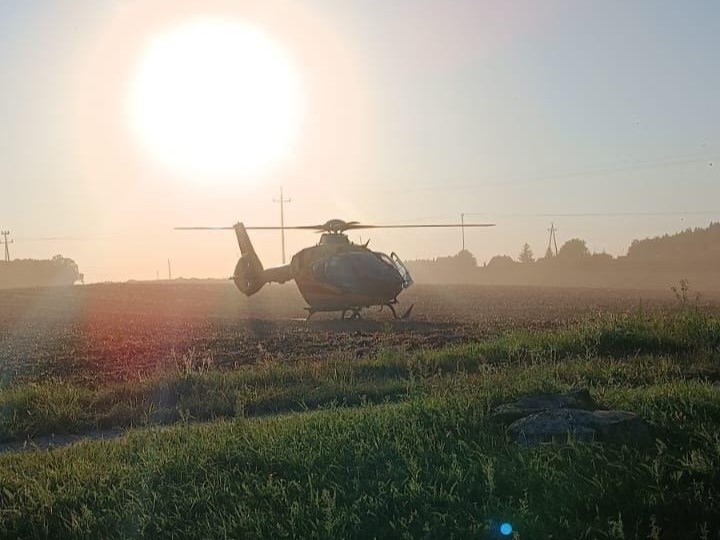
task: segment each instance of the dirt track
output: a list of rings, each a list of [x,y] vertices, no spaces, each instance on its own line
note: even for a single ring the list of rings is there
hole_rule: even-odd
[[[20,379],[40,379],[52,376],[95,382],[138,378],[170,363],[209,358],[212,364],[229,367],[266,361],[289,361],[301,357],[318,357],[342,353],[354,358],[387,346],[412,349],[465,341],[515,328],[537,329],[561,327],[605,312],[621,313],[641,308],[649,310],[674,307],[677,303],[671,291],[645,291],[465,286],[415,286],[401,295],[401,307],[416,304],[410,321],[394,321],[387,310],[382,313],[366,312],[366,321],[338,321],[337,315],[321,314],[308,323],[304,321],[304,302],[293,286],[268,287],[252,298],[245,298],[228,283],[129,283],[65,288],[0,291],[0,381],[5,383]],[[720,312],[720,296],[703,297],[704,308]]]

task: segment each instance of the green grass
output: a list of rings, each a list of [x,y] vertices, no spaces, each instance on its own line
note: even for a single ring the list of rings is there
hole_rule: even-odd
[[[116,441],[88,441],[53,451],[0,455],[0,538],[499,538],[499,522],[511,521],[519,538],[718,538],[720,531],[720,325],[717,319],[688,310],[678,315],[609,317],[567,331],[536,334],[519,332],[473,344],[408,354],[390,349],[370,359],[270,364],[226,372],[183,367],[144,381],[96,388],[69,385],[60,380],[11,387],[0,391],[0,435],[8,441],[32,434],[78,432],[114,426],[178,425],[134,430]],[[567,390],[587,386],[601,407],[633,410],[653,425],[655,445],[638,447],[572,441],[527,448],[515,444],[489,414],[494,406],[527,392]]]
[[[321,361],[301,361],[288,364],[272,363],[229,371],[212,370],[193,359],[181,359],[174,368],[148,379],[92,388],[57,379],[13,386],[0,391],[0,441],[22,440],[37,435],[79,433],[103,429],[273,414],[322,408],[331,405],[347,406],[405,400],[411,395],[432,395],[456,374],[492,373],[493,366],[500,366],[503,371],[515,366],[561,363],[571,359],[620,359],[640,365],[638,357],[663,355],[671,359],[666,369],[674,365],[672,377],[716,378],[720,373],[715,361],[720,351],[720,320],[692,311],[670,316],[612,316],[564,331],[539,333],[516,332],[477,343],[407,354],[389,348],[373,358],[360,360],[336,357]],[[632,370],[608,376],[603,370],[583,372],[583,377],[591,384],[599,377],[630,377]],[[645,372],[635,373],[636,384],[643,384]]]
[[[484,393],[469,379],[455,381],[455,391],[440,397],[416,398],[407,403],[340,409],[254,421],[244,420],[131,432],[124,441],[83,443],[53,452],[0,456],[0,533],[6,537],[237,538],[261,537],[338,538],[400,537],[413,538],[490,538],[499,521],[511,521],[522,538],[654,538],[661,538],[702,538],[702,530],[717,531],[720,526],[720,508],[714,503],[720,496],[720,394],[708,383],[687,381],[600,392],[601,401],[637,409],[654,423],[685,418],[683,425],[669,424],[652,449],[572,442],[526,449],[516,446],[488,416],[489,405],[500,396]],[[521,392],[532,386],[562,387],[566,382],[551,371],[534,368],[532,385],[525,379],[507,380],[502,392]]]

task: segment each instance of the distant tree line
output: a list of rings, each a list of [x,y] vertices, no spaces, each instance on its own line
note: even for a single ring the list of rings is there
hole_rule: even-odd
[[[720,223],[711,223],[709,227],[703,228],[687,229],[676,234],[641,240],[636,240],[632,242],[628,250],[627,258],[633,262],[684,265],[720,266]]]
[[[0,288],[10,288],[44,286],[69,285],[83,281],[83,276],[74,260],[57,255],[48,260],[18,259],[8,262],[0,261]]]
[[[665,287],[687,278],[705,288],[720,289],[720,223],[712,223],[706,228],[688,229],[679,233],[641,240],[633,240],[625,256],[614,257],[606,253],[591,253],[584,240],[577,238],[570,239],[559,248],[557,254],[549,247],[544,257],[536,259],[532,249],[527,243],[522,246],[516,260],[507,255],[494,256],[484,265],[478,266],[473,255],[465,250],[452,257],[442,257],[429,261],[408,261],[408,266],[417,282],[437,282],[552,285],[597,286]]]

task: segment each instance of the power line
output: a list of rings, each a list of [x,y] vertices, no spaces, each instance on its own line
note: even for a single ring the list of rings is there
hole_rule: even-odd
[[[66,236],[64,237],[25,237],[15,238],[19,242],[49,241],[79,241],[102,240],[109,240],[115,237],[107,236]]]
[[[499,217],[641,217],[664,216],[678,216],[701,215],[715,215],[720,216],[720,210],[716,211],[668,211],[646,212],[591,212],[569,213],[489,213],[485,212],[481,213],[465,213],[465,215]]]
[[[372,190],[373,193],[411,193],[431,191],[471,190],[480,189],[490,186],[504,186],[522,184],[528,184],[566,179],[589,176],[600,176],[632,171],[648,169],[659,169],[668,167],[689,165],[705,163],[709,167],[713,167],[715,161],[720,161],[715,153],[704,156],[696,154],[623,164],[599,166],[582,170],[545,174],[504,178],[490,178],[471,183],[432,183],[410,187],[405,187],[394,189]]]
[[[286,264],[285,243],[284,217],[284,204],[287,203],[292,202],[291,199],[284,199],[283,190],[282,185],[280,188],[280,199],[273,199],[273,202],[280,204],[280,212],[281,234],[282,258],[282,264],[285,265]]]

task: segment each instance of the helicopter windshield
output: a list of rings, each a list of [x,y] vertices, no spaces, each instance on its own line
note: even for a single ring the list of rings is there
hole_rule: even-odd
[[[313,266],[313,275],[318,280],[337,287],[349,293],[364,294],[372,283],[386,283],[401,284],[403,279],[390,258],[383,254],[379,255],[369,252],[348,252],[332,256],[317,263]]]
[[[414,282],[411,276],[409,271],[405,265],[396,253],[392,252],[389,258],[390,261],[397,270],[401,276],[403,280],[403,288],[407,288],[411,286]]]

